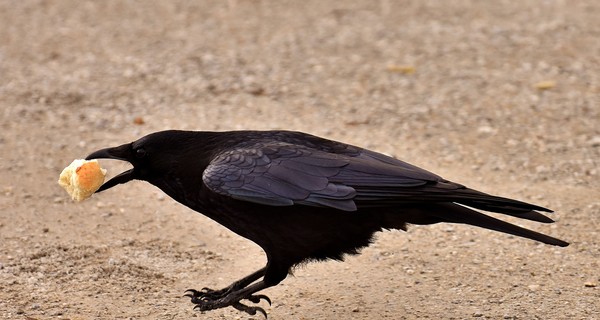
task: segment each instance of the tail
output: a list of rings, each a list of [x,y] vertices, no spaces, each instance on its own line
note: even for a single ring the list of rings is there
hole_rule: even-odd
[[[361,188],[355,200],[360,207],[368,207],[387,206],[401,210],[384,212],[384,226],[388,228],[405,229],[404,223],[419,224],[430,224],[442,222],[461,223],[480,227],[535,240],[544,243],[563,247],[568,246],[567,242],[530,230],[511,224],[466,207],[504,214],[524,219],[545,223],[553,223],[554,221],[537,211],[549,212],[553,211],[546,208],[520,201],[488,194],[474,190],[447,180],[443,180],[412,188]]]
[[[428,213],[442,222],[459,223],[471,225],[493,230],[541,242],[546,244],[564,247],[568,246],[569,243],[556,238],[511,224],[484,214],[455,203],[438,203],[431,206],[435,207]],[[518,217],[548,223],[554,221],[535,211],[520,210],[524,212],[517,214],[510,214]],[[485,209],[491,211],[497,211],[495,210]]]

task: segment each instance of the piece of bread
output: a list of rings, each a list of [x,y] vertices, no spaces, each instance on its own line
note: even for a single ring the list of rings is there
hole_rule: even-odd
[[[70,194],[73,200],[80,201],[90,197],[94,192],[98,190],[103,183],[107,172],[105,169],[101,168],[97,160],[93,160],[89,161],[81,159],[76,159],[67,167],[61,172],[58,183],[61,186]]]

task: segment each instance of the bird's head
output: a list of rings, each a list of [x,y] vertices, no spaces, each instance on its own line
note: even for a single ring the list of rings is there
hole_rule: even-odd
[[[143,137],[133,142],[114,147],[98,150],[88,155],[85,160],[100,159],[114,159],[128,162],[134,167],[115,176],[103,184],[96,193],[133,180],[144,180],[156,185],[160,181],[182,167],[192,170],[201,167],[200,161],[193,163],[186,163],[202,157],[202,145],[199,140],[198,132],[169,130],[153,133]]]

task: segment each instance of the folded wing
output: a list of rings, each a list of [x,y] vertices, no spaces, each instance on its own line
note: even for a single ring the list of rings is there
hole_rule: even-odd
[[[253,148],[232,149],[221,154],[213,160],[204,173],[203,181],[212,191],[240,200],[274,206],[304,205],[329,207],[347,211],[354,211],[362,207],[391,207],[408,204],[453,202],[479,209],[511,215],[526,219],[547,223],[553,220],[532,210],[551,211],[545,208],[515,200],[489,195],[446,180],[432,173],[407,163],[372,151],[364,150],[350,155],[323,151],[283,142],[273,142]]]

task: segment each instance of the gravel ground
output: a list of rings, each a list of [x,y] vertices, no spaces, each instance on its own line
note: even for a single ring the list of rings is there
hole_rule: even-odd
[[[382,151],[479,190],[532,202],[555,209],[556,225],[517,222],[573,243],[567,248],[556,248],[497,233],[456,225],[413,227],[407,232],[380,233],[375,244],[344,263],[330,262],[304,266],[277,287],[264,291],[274,300],[273,306],[263,305],[272,319],[600,319],[600,31],[598,1],[249,1],[0,1],[0,319],[249,319],[247,315],[228,309],[199,314],[182,295],[186,288],[221,287],[265,264],[262,250],[211,221],[179,205],[148,184],[132,183],[108,191],[75,205],[55,182],[63,167],[97,149],[127,142],[151,132],[169,128],[204,130],[264,129],[299,130]],[[102,164],[114,175],[125,167],[107,160]]]

